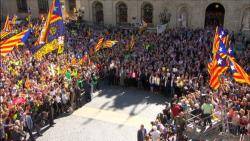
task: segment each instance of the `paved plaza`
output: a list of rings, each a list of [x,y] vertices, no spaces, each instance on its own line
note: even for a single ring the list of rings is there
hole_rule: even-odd
[[[136,137],[137,131],[142,122],[148,130],[150,127],[150,121],[154,120],[156,116],[164,107],[164,103],[166,98],[158,94],[154,94],[133,88],[125,89],[118,87],[113,87],[104,87],[99,91],[95,93],[91,102],[86,104],[82,107],[77,110],[72,114],[55,120],[55,125],[44,132],[42,136],[37,139],[39,141],[136,141]]]

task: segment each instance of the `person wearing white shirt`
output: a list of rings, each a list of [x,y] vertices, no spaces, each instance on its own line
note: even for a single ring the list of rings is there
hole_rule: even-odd
[[[155,126],[153,126],[152,130],[154,130],[149,133],[152,139],[152,141],[160,141],[160,131],[156,129],[158,128]]]
[[[150,90],[152,93],[154,90],[154,77],[152,73],[149,78]]]

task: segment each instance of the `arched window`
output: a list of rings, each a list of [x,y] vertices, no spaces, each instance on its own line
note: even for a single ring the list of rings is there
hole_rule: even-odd
[[[38,0],[38,3],[39,13],[47,13],[49,8],[48,7],[48,0]]]
[[[98,2],[94,2],[93,5],[93,21],[97,23],[103,23],[104,19],[103,18],[103,7],[102,3]]]
[[[142,8],[142,19],[147,23],[153,23],[153,6],[149,3],[147,3],[143,5]]]
[[[117,4],[116,8],[116,12],[117,16],[116,15],[117,19],[116,17],[117,24],[127,23],[127,5],[124,3],[121,3]]]
[[[16,0],[17,4],[18,12],[22,12],[27,13],[28,12],[27,1],[25,0]]]

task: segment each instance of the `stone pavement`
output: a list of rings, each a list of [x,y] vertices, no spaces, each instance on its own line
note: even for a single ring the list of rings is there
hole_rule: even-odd
[[[118,87],[111,87],[107,86],[109,87],[104,87],[98,92],[93,95],[93,99],[90,103],[86,104],[82,107],[77,110],[72,114],[68,116],[60,118],[55,120],[55,126],[50,128],[44,132],[42,136],[37,139],[39,141],[136,141],[136,135],[138,129],[143,122],[147,129],[150,129],[150,121],[154,120],[156,116],[164,107],[164,103],[166,98],[160,95],[147,92],[133,88],[125,89]]]

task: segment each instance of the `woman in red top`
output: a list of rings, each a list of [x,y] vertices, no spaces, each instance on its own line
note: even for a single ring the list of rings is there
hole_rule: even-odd
[[[182,109],[180,105],[176,104],[172,104],[171,109],[173,119],[174,118],[178,116]]]

